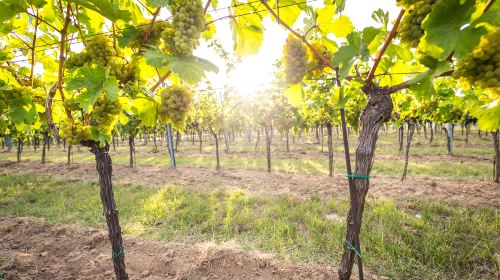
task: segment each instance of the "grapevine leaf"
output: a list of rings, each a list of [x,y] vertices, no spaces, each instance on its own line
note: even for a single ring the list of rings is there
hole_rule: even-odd
[[[293,106],[297,107],[298,106],[302,103],[303,99],[302,85],[299,83],[296,84],[288,86],[285,90],[285,94],[288,98],[288,102]]]
[[[201,37],[206,40],[208,40],[212,38],[215,34],[216,32],[216,28],[215,24],[209,24],[206,26],[206,30],[202,32]],[[209,14],[206,14],[205,16],[205,20],[207,23],[213,21],[213,17]]]
[[[94,11],[98,13],[111,21],[115,22],[121,19],[121,20],[128,21],[131,17],[130,13],[126,10],[121,10],[117,4],[113,4],[112,2],[104,0],[64,0],[67,2],[74,3],[86,8]]]
[[[10,109],[8,115],[7,113],[8,118],[12,120],[18,129],[22,130],[25,125],[33,124],[36,120],[37,113],[36,108],[32,102],[31,98],[24,98],[21,100],[17,100],[10,105]]]
[[[386,29],[389,22],[389,13],[387,12],[385,12],[381,9],[375,10],[372,14],[371,18],[375,20],[378,23],[382,24],[384,27]]]
[[[436,93],[436,91],[433,84],[433,77],[431,73],[433,73],[433,71],[428,71],[418,78],[418,81],[413,81],[410,86],[410,89],[415,95],[419,100],[430,97]]]
[[[209,71],[217,73],[218,71],[218,67],[209,61],[205,59],[198,57],[194,56],[184,57],[178,57],[163,53],[158,51],[152,50],[148,50],[145,54],[146,60],[149,64],[155,67],[159,68],[163,68],[168,67],[172,72],[178,76],[183,80],[190,83],[194,83],[198,82],[205,77],[205,72]]]
[[[234,51],[237,56],[242,56],[256,54],[258,53],[263,41],[263,28],[261,16],[265,16],[266,13],[256,14],[250,5],[240,5],[234,8],[234,15],[247,15],[235,17],[231,22],[231,26],[233,34],[234,47]]]
[[[328,32],[329,28],[328,26],[330,25],[335,15],[336,10],[335,6],[329,5],[323,8],[319,9],[316,11],[317,17],[317,25],[321,28],[319,29],[324,30],[324,33],[330,33],[332,32]]]
[[[91,126],[91,133],[90,135],[91,139],[99,143],[99,146],[102,147],[113,140],[111,135],[100,134],[95,126]]]
[[[13,0],[5,0],[0,2],[0,22],[3,22],[12,18],[18,14],[25,12],[28,7],[26,2],[25,1]]]
[[[148,99],[144,98],[138,98],[133,101],[133,108],[136,108],[137,112],[136,113],[143,124],[151,127],[155,125],[156,123],[157,118],[156,113],[156,105],[157,103],[153,100]]]
[[[425,34],[419,45],[426,53],[440,60],[445,60],[453,51],[456,58],[461,58],[469,54],[478,43],[481,37],[486,31],[484,27],[474,25],[469,23],[475,10],[475,0],[450,0],[448,1],[440,1],[436,2],[427,18],[423,22],[422,26],[425,30]]]
[[[343,38],[347,36],[349,34],[354,30],[354,27],[349,17],[345,16],[341,16],[332,21],[328,26],[328,33],[333,33],[336,37]]]
[[[283,12],[279,13],[279,19],[284,22],[289,26],[293,26],[300,15],[301,14],[301,10],[298,4],[297,6],[297,1],[295,0],[280,0],[279,3],[280,7],[286,7],[286,12]],[[274,17],[273,20],[275,21]]]
[[[489,103],[480,107],[473,109],[472,116],[478,118],[478,124],[480,129],[490,131],[494,131],[500,128],[500,99],[495,99]]]
[[[369,56],[369,52],[365,43],[362,37],[359,32],[351,32],[347,37],[347,44],[339,48],[339,50],[335,54],[332,59],[332,64],[340,66],[339,75],[341,77],[347,76],[351,68],[355,62],[359,57],[363,62],[367,60]]]
[[[118,82],[114,76],[109,76],[107,68],[100,66],[85,66],[80,68],[68,78],[66,80],[67,85],[66,89],[70,91],[81,89],[86,89],[76,96],[76,100],[82,107],[86,113],[88,111],[90,106],[92,106],[97,98],[102,93],[106,93],[107,97],[114,100],[118,97]]]
[[[170,5],[170,0],[147,0],[147,3],[157,8],[164,7],[166,7]]]

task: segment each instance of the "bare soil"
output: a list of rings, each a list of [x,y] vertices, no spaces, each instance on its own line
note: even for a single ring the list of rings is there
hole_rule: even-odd
[[[308,198],[312,195],[317,195],[321,198],[328,198],[333,196],[343,199],[348,199],[348,189],[347,180],[340,176],[333,177],[297,174],[271,173],[256,171],[225,169],[219,172],[204,168],[182,167],[175,170],[163,167],[148,166],[132,168],[122,165],[114,164],[113,169],[113,181],[115,185],[122,185],[137,184],[150,187],[159,187],[172,184],[195,190],[210,191],[217,189],[231,190],[238,189],[246,190],[249,195],[289,195],[301,198]],[[383,198],[387,197],[402,201],[414,199],[426,199],[432,201],[444,201],[472,207],[489,207],[500,208],[500,185],[491,182],[475,181],[455,181],[419,178],[411,178],[402,182],[398,178],[382,177],[376,177],[371,180],[369,197]],[[70,165],[55,163],[42,164],[35,162],[24,162],[18,163],[3,161],[0,165],[0,174],[10,174],[47,175],[56,178],[98,182],[94,164],[76,164]]]
[[[43,219],[33,218],[20,218],[9,216],[0,216],[0,259],[2,263],[1,269],[6,280],[21,279],[65,279],[115,279],[111,259],[111,251],[106,232],[77,225],[54,225],[46,223]],[[315,264],[291,264],[275,261],[268,255],[244,252],[232,243],[219,245],[207,244],[188,245],[184,244],[168,244],[129,237],[125,237],[125,254],[127,270],[131,279],[203,279],[267,279],[337,279],[335,267]],[[388,279],[374,276],[364,277],[369,280]]]

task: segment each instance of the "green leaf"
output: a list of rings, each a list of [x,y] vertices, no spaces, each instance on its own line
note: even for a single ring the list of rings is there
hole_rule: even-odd
[[[99,146],[102,147],[106,145],[106,143],[110,143],[112,141],[112,137],[113,136],[109,135],[100,134],[95,126],[91,126],[91,139],[99,143]]]
[[[381,9],[375,10],[372,14],[371,18],[375,20],[378,23],[382,24],[386,30],[389,20],[389,13],[387,12],[385,12]]]
[[[366,45],[363,40],[359,32],[351,32],[347,37],[347,45],[340,47],[338,51],[334,55],[332,59],[332,64],[335,65],[340,66],[339,75],[341,78],[347,76],[351,68],[355,62],[358,58],[363,61],[367,60],[369,56],[369,52]]]
[[[283,9],[280,10],[283,11],[279,13],[279,17],[281,21],[285,22],[288,26],[293,26],[300,15],[301,14],[301,10],[299,6],[294,4],[298,4],[296,0],[280,0],[279,3],[280,7],[287,7]],[[273,20],[275,21],[274,17]]]
[[[253,55],[258,53],[263,41],[263,30],[262,19],[268,12],[256,13],[250,5],[239,5],[234,8],[234,15],[236,16],[231,22],[231,26],[233,33],[234,51],[237,56]],[[236,0],[235,4],[240,3]],[[246,15],[244,16],[237,16],[239,15]]]
[[[480,129],[490,131],[494,131],[500,128],[500,99],[496,99],[491,102],[478,108],[473,109],[472,116],[478,118],[478,124]]]
[[[106,93],[107,97],[113,100],[118,99],[118,83],[115,77],[108,75],[108,69],[101,66],[85,66],[80,68],[68,78],[65,81],[67,85],[66,89],[70,91],[81,89],[86,89],[76,96],[76,100],[82,107],[86,113],[89,111],[89,107],[93,105],[97,97],[102,93]]]
[[[303,95],[301,82],[296,84],[288,86],[285,90],[285,95],[287,96],[289,104],[293,106],[297,107],[302,104],[303,100]]]
[[[128,21],[131,17],[130,13],[126,10],[121,10],[118,4],[114,4],[109,1],[103,0],[64,0],[67,2],[74,3],[86,8],[94,11],[113,22],[120,20]]]
[[[157,8],[163,7],[167,7],[169,6],[171,1],[169,0],[147,0],[147,3]]]
[[[326,33],[333,33],[336,37],[340,38],[344,38],[345,37],[353,31],[354,31],[354,27],[349,17],[343,15],[339,17],[334,20],[329,24],[327,30],[329,31]]]
[[[26,2],[25,1],[13,0],[2,0],[4,1],[0,1],[0,22],[3,22],[12,18],[17,15],[17,14],[26,12],[26,11],[28,7]]]
[[[206,40],[208,40],[212,38],[215,34],[216,32],[216,28],[215,24],[208,24],[206,30],[202,32],[201,37]],[[213,17],[210,14],[206,14],[205,17],[205,21],[208,23],[213,21]]]
[[[418,81],[413,81],[411,84],[409,89],[412,91],[419,100],[435,95],[436,91],[434,87],[432,75],[422,75],[424,76],[420,77]]]
[[[9,106],[9,112],[7,115],[8,118],[11,119],[18,129],[20,130],[24,129],[25,125],[29,125],[33,124],[36,120],[37,116],[36,106],[32,102],[31,98],[26,98],[26,97],[21,100],[17,100]]]
[[[133,107],[135,107],[137,111],[137,114],[142,123],[147,126],[151,127],[155,125],[156,123],[157,118],[156,113],[156,105],[157,103],[155,101],[148,98],[138,98],[133,101]]]
[[[183,80],[189,83],[195,83],[201,81],[205,76],[206,71],[213,72],[217,73],[219,71],[218,67],[209,61],[205,59],[194,56],[184,57],[178,57],[163,53],[159,51],[155,50],[148,50],[145,54],[146,60],[149,64],[155,67],[159,68],[163,68],[167,67],[176,75]]]
[[[422,26],[425,30],[425,34],[418,47],[422,49],[428,54],[440,60],[445,60],[453,51],[456,58],[461,58],[469,54],[478,43],[482,35],[486,33],[486,29],[482,26],[478,26],[470,24],[471,18],[475,10],[475,0],[448,0],[446,1],[440,1],[436,2],[427,18],[423,22]]]

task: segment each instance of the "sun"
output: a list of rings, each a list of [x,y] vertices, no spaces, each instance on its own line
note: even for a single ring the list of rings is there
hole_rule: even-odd
[[[232,88],[242,97],[249,98],[255,96],[259,92],[269,87],[272,80],[272,65],[269,65],[257,56],[246,58],[233,69],[229,74],[227,84]]]

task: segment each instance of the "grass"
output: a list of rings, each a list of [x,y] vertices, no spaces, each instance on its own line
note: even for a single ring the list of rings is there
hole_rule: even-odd
[[[492,166],[491,160],[479,160],[473,156],[489,157],[493,152],[491,145],[491,140],[471,138],[471,146],[457,146],[455,150],[456,159],[447,157],[444,139],[442,135],[436,139],[434,147],[429,145],[422,135],[416,137],[411,153],[408,172],[408,177],[429,177],[454,180],[491,180]],[[272,167],[273,171],[299,174],[322,175],[328,175],[328,161],[326,153],[320,153],[320,145],[312,143],[314,137],[308,136],[303,138],[291,147],[293,153],[287,154],[284,150],[284,142],[276,135],[272,150]],[[267,165],[263,146],[258,153],[254,152],[254,145],[246,143],[246,139],[241,138],[231,145],[231,153],[224,153],[221,146],[221,167],[245,170],[267,171]],[[380,176],[400,177],[403,171],[404,161],[398,150],[396,134],[392,133],[386,134],[382,132],[380,138],[371,175]],[[202,154],[198,152],[198,146],[187,141],[181,142],[180,151],[177,155],[177,163],[181,166],[215,168],[215,162],[214,147],[205,142]],[[161,153],[152,153],[151,141],[147,146],[138,141],[137,146],[137,166],[143,166],[150,165],[165,166],[170,164],[165,147],[160,147]],[[335,150],[334,169],[336,174],[345,174],[345,162],[342,155],[343,150],[340,140],[335,139]],[[127,165],[129,161],[128,146],[122,143],[116,151],[112,151],[113,163]],[[47,157],[49,162],[66,162],[67,156],[61,147],[53,146]],[[74,151],[74,163],[94,163],[94,157],[84,148]],[[42,152],[26,149],[23,154],[23,160],[40,161]],[[16,154],[13,150],[5,155],[7,160],[16,161]],[[355,145],[355,136],[351,136],[351,145]],[[426,159],[429,155],[433,158]],[[352,146],[351,151],[356,147]]]
[[[227,192],[218,190],[207,193],[186,190],[179,186],[169,185],[155,190],[144,186],[115,186],[116,199],[120,212],[123,233],[157,240],[183,242],[223,241],[234,240],[244,248],[274,253],[278,257],[289,261],[331,263],[338,263],[343,247],[345,225],[344,218],[348,210],[348,204],[334,197],[324,200],[314,196],[305,201],[285,196],[248,196],[242,191]],[[498,209],[479,209],[465,208],[441,202],[411,201],[398,206],[391,200],[368,200],[366,207],[362,231],[363,255],[365,263],[374,274],[397,279],[495,279],[495,273],[499,269],[497,261],[500,244],[500,219]],[[14,215],[43,217],[54,223],[78,223],[103,228],[104,222],[98,188],[96,184],[36,177],[6,175],[0,178],[0,212]]]

